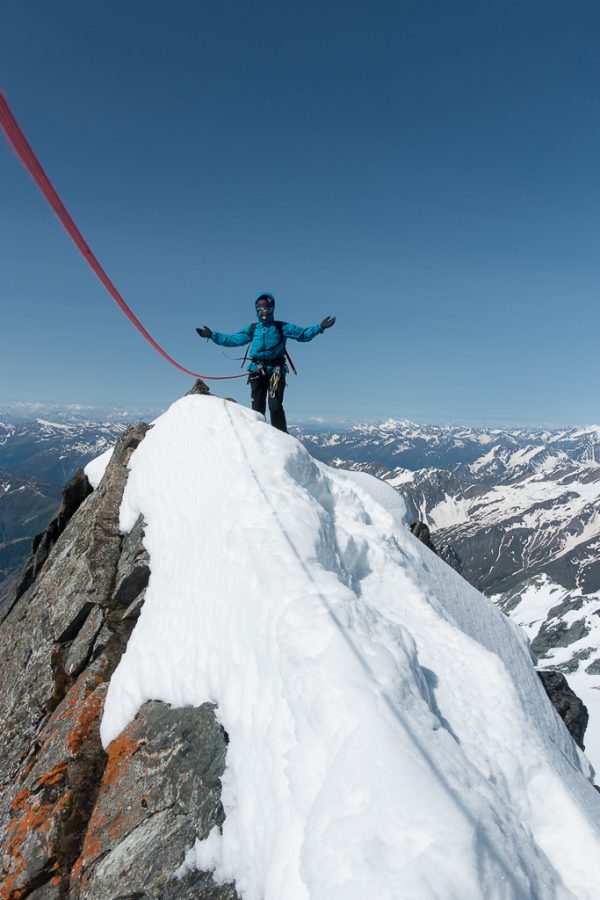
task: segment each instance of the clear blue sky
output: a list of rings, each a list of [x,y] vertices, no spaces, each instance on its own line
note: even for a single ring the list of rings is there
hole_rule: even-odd
[[[597,421],[600,260],[600,52],[600,5],[596,2],[351,2],[109,0],[88,2],[3,0],[0,34],[1,86],[38,156],[84,235],[122,293],[156,339],[183,365],[207,374],[235,373],[239,364],[195,335],[196,325],[232,332],[254,320],[253,299],[263,289],[276,294],[278,317],[305,326],[337,314],[338,325],[309,345],[289,344],[300,374],[291,378],[286,403],[290,419],[408,417],[416,420],[547,424]],[[190,381],[162,360],[136,333],[84,262],[4,139],[0,147],[0,301],[3,309],[0,400],[161,405],[185,393]],[[246,402],[248,389],[242,379],[213,387]]]

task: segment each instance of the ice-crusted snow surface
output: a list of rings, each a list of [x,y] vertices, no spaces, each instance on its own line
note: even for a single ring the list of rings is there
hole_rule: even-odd
[[[152,573],[142,613],[109,688],[101,731],[105,744],[114,739],[148,698],[178,706],[214,701],[230,740],[221,796],[226,816],[222,832],[181,850],[185,865],[214,869],[217,880],[232,880],[247,900],[386,900],[440,898],[597,898],[600,879],[600,798],[585,776],[585,763],[544,694],[520,630],[409,533],[399,507],[385,508],[394,498],[369,482],[314,462],[298,441],[267,426],[256,413],[218,398],[191,396],[176,402],[156,423],[135,452],[121,510],[121,526],[127,532],[142,514]]]

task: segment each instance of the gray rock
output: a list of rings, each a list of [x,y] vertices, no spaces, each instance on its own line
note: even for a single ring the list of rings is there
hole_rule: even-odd
[[[145,595],[145,591],[142,591],[132,602],[122,615],[123,620],[127,622],[131,620],[136,620],[139,616],[144,603]]]
[[[555,665],[556,670],[568,674],[572,673],[578,670],[580,663],[586,660],[594,652],[594,648],[589,647],[578,651],[568,660],[566,662]]]
[[[110,601],[122,540],[118,525],[119,508],[126,480],[128,460],[145,434],[146,426],[134,426],[119,440],[100,486],[81,502],[86,491],[79,478],[65,493],[64,514],[47,531],[34,552],[43,544],[48,554],[42,562],[39,553],[32,564],[33,580],[27,589],[15,597],[8,614],[0,626],[0,637],[11,652],[0,654],[0,678],[4,688],[0,696],[0,731],[3,751],[0,760],[0,833],[5,847],[10,846],[11,867],[4,882],[17,875],[14,865],[19,858],[25,883],[18,890],[40,889],[47,867],[57,860],[56,840],[68,811],[54,795],[60,787],[66,805],[73,796],[65,776],[34,790],[27,779],[36,767],[51,773],[54,755],[61,757],[65,767],[79,765],[83,756],[67,749],[68,740],[54,715],[71,691],[77,670],[86,664],[99,619],[98,609]],[[102,672],[96,670],[94,686],[111,674],[122,648],[115,646],[113,656],[102,659]],[[75,709],[70,709],[68,719],[87,712],[85,697],[76,697]],[[46,739],[51,723],[58,737],[55,741]],[[34,804],[41,803],[44,815],[35,813]],[[27,799],[13,806],[23,791]],[[43,871],[37,873],[37,856]],[[15,832],[19,820],[26,823]]]
[[[92,490],[88,480],[82,469],[78,469],[63,489],[63,501],[57,513],[45,530],[34,538],[30,559],[26,564],[16,589],[16,599],[23,594],[32,583],[48,557],[50,551],[64,530],[73,515]]]
[[[96,638],[92,651],[92,658],[95,659],[106,649],[108,645],[114,638],[114,634],[105,621]]]
[[[34,890],[27,895],[27,900],[61,900],[61,888],[59,884],[50,882],[45,883],[44,885]]]
[[[537,672],[543,684],[547,694],[555,709],[562,719],[570,734],[581,749],[585,749],[583,741],[589,718],[588,710],[583,703],[572,690],[569,686],[564,675],[558,671],[539,669]]]
[[[16,597],[16,590],[22,576],[19,572],[14,572],[0,583],[0,623],[4,620],[14,605]]]
[[[79,853],[84,831],[94,804],[106,757],[99,738],[99,727],[107,685],[102,680],[106,661],[98,661],[72,685],[66,695],[41,728],[26,764],[21,769],[12,793],[9,818],[3,835],[2,856],[3,879],[0,889],[1,896],[26,896],[32,888],[40,888],[45,884],[66,886],[70,869]]]
[[[584,604],[584,599],[581,597],[577,597],[572,599],[568,596],[558,604],[550,609],[547,614],[547,620],[557,619],[565,616],[568,612],[580,610]]]
[[[569,626],[563,621],[556,622],[552,623],[548,622],[544,623],[538,634],[532,642],[532,649],[534,653],[538,658],[542,658],[547,655],[553,648],[560,647],[567,647],[589,634],[590,628],[585,619],[581,619],[574,622]]]
[[[172,874],[183,864],[186,849],[192,846],[196,838],[206,838],[214,826],[222,825],[224,816],[220,801],[220,778],[224,770],[227,739],[215,716],[213,705],[205,704],[198,708],[171,708],[163,703],[153,701],[145,704],[134,721],[108,748],[108,760],[95,808],[91,816],[70,896],[79,900],[111,900],[126,888],[133,896],[156,897],[208,896],[223,900],[237,896],[231,886],[216,886],[208,873],[189,873],[182,882]],[[192,891],[203,890],[211,893],[182,893],[186,880]]]
[[[424,544],[437,555],[437,551],[431,540],[431,533],[429,527],[423,521],[415,521],[410,526],[410,531],[418,540]]]
[[[187,393],[187,396],[196,394],[201,395],[206,395],[210,394],[210,389],[201,379],[197,379],[193,385]]]
[[[101,607],[93,605],[88,615],[73,641],[67,655],[64,668],[68,676],[75,677],[80,674],[90,657],[98,634],[104,622],[104,616]]]
[[[150,573],[148,554],[143,544],[144,525],[141,515],[129,534],[125,536],[118,565],[113,600],[114,605],[128,608],[147,586]]]

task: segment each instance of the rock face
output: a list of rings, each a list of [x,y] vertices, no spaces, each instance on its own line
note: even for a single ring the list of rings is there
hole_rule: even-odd
[[[31,555],[25,567],[16,589],[15,599],[19,598],[27,589],[32,584],[47,558],[50,551],[72,516],[87,496],[91,493],[92,489],[82,469],[78,469],[75,474],[66,484],[63,490],[63,501],[58,511],[46,529],[34,538]]]
[[[431,539],[431,533],[429,528],[423,521],[417,521],[410,524],[410,529],[413,535],[435,553],[437,554],[437,551]]]
[[[119,440],[102,481],[94,492],[81,471],[66,485],[62,507],[47,529],[37,538],[29,562],[5,599],[0,633],[5,651],[0,658],[2,754],[0,758],[0,830],[2,837],[0,896],[2,900],[70,898],[200,898],[228,900],[237,896],[233,887],[215,885],[207,872],[187,871],[179,880],[173,873],[182,865],[184,850],[223,821],[219,780],[224,768],[226,738],[209,704],[197,709],[171,709],[158,702],[147,703],[123,734],[104,751],[98,734],[107,688],[142,607],[149,576],[148,556],[143,546],[143,523],[140,519],[128,536],[119,532],[119,509],[126,481],[128,461],[149,427],[141,424],[128,430]]]
[[[197,379],[187,393],[188,396],[196,394],[201,395],[206,395],[210,394],[210,389],[201,379]]]
[[[199,708],[171,709],[161,702],[147,702],[134,721],[108,748],[108,755],[95,805],[89,820],[80,857],[73,868],[71,896],[87,900],[107,900],[122,895],[124,884],[134,896],[167,898],[202,897],[235,898],[233,887],[216,887],[208,873],[188,872],[181,881],[173,874],[182,863],[181,847],[192,847],[196,837],[206,838],[214,825],[222,825],[224,816],[220,801],[220,780],[225,764],[226,736],[216,720],[213,709],[208,703]]]
[[[550,700],[562,719],[574,740],[583,751],[585,749],[583,741],[589,718],[588,711],[584,704],[569,686],[563,674],[557,671],[539,669],[538,673]]]

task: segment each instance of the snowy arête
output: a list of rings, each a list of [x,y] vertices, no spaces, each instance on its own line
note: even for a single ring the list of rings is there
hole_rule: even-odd
[[[142,613],[108,690],[101,732],[105,746],[115,739],[148,698],[182,706],[213,702],[229,740],[222,790],[225,824],[193,847],[181,848],[182,866],[214,870],[217,881],[234,881],[239,894],[249,900],[479,898],[595,898],[600,884],[600,798],[591,783],[589,766],[550,704],[536,675],[525,635],[492,604],[409,534],[398,493],[370,476],[335,470],[315,461],[295,438],[269,427],[255,412],[216,397],[188,396],[158,418],[132,458],[121,510],[121,528],[128,532],[142,515],[151,573]],[[85,470],[96,485],[109,456],[105,454]]]

